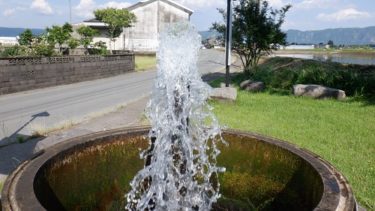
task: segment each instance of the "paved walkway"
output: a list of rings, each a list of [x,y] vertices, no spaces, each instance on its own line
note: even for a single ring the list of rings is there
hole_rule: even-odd
[[[129,73],[102,79],[52,87],[22,92],[0,96],[0,146],[4,146],[21,138],[26,138],[32,135],[35,130],[57,128],[66,125],[69,121],[80,122],[87,118],[91,118],[91,115],[95,115],[104,111],[132,101],[150,93],[156,76],[156,71],[143,71]],[[212,49],[200,50],[199,59],[197,65],[200,72],[204,74],[214,72],[224,67],[225,56],[224,52]]]
[[[96,132],[131,126],[146,124],[147,123],[144,116],[144,110],[148,101],[149,97],[145,97],[137,101],[131,103],[113,112],[83,122],[68,129],[52,133],[47,137],[43,137],[31,140],[21,144],[15,144],[0,148],[0,182],[5,181],[6,177],[22,162],[32,157],[34,153],[70,138]]]

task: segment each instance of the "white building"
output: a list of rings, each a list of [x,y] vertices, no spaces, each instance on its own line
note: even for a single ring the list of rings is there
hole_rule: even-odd
[[[0,44],[3,46],[13,46],[18,44],[18,40],[17,37],[0,37]]]
[[[158,46],[158,39],[159,33],[169,23],[185,21],[189,21],[193,11],[186,7],[171,0],[145,0],[137,3],[127,8],[131,12],[136,15],[136,23],[134,23],[132,27],[123,29],[124,31],[116,40],[112,45],[112,50],[131,50],[145,52],[155,52]],[[106,32],[106,24],[103,23],[95,19],[91,19],[77,25],[87,25],[100,31],[100,35],[94,38],[94,42],[102,41],[106,43],[108,48],[111,44]]]

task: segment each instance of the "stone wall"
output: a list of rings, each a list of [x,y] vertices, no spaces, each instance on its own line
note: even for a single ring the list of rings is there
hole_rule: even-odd
[[[84,81],[92,80],[119,75],[127,72],[134,71],[135,63],[134,54],[124,54],[120,55],[98,56],[73,56],[51,57],[44,57],[40,58],[36,57],[10,58],[0,58],[0,95],[29,90],[59,85],[68,84]]]

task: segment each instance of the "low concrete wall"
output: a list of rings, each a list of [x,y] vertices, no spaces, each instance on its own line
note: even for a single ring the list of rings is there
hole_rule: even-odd
[[[0,58],[0,95],[40,88],[73,83],[109,77],[119,75],[130,71],[134,71],[135,63],[134,54],[124,54],[120,55],[98,56],[73,56],[51,57],[44,57],[40,58],[36,57],[10,58]]]

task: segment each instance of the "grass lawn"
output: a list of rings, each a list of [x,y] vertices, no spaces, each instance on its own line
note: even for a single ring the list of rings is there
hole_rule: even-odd
[[[236,103],[211,102],[215,109],[215,112],[221,124],[225,125],[231,128],[254,132],[285,140],[304,148],[308,149],[318,154],[330,162],[342,172],[348,179],[360,204],[366,207],[370,210],[375,210],[375,106],[353,101],[349,101],[343,102],[331,100],[316,100],[285,95],[281,95],[266,93],[251,94],[244,91],[239,91]]]
[[[156,56],[154,55],[136,55],[135,58],[136,71],[139,71],[151,69],[156,67]]]

